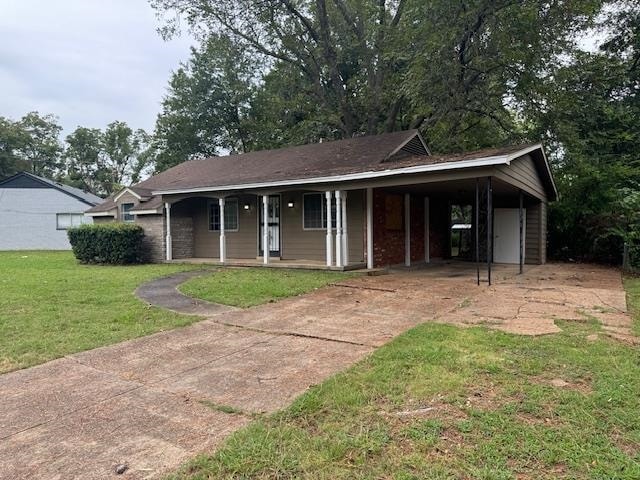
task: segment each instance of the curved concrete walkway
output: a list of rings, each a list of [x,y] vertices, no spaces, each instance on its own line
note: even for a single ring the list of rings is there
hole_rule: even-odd
[[[303,295],[243,310],[222,306],[190,298],[175,290],[182,281],[212,272],[206,270],[173,275],[141,286],[136,293],[150,304],[211,318],[187,326],[76,354],[37,366],[0,376],[0,479],[53,479],[156,478],[200,452],[216,448],[229,434],[251,421],[253,414],[281,409],[309,387],[350,366],[403,331],[428,320],[464,326],[480,325],[516,333],[531,335],[557,332],[554,318],[584,321],[585,313],[601,320],[608,335],[634,340],[619,271],[599,267],[566,264],[529,267],[524,276],[514,276],[511,271],[496,269],[496,283],[491,287],[474,285],[475,272],[467,267],[444,266],[377,277],[358,277]],[[128,465],[125,473],[117,476],[114,468],[120,464]]]
[[[211,274],[216,270],[195,270],[197,271],[182,272],[150,281],[137,288],[135,292],[136,296],[142,301],[151,305],[167,309],[178,313],[203,316],[207,317],[230,311],[237,310],[234,307],[218,304],[195,298],[185,295],[179,291],[177,287],[181,284],[193,278]]]

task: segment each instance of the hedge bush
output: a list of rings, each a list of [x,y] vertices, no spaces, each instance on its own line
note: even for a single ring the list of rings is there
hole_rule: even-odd
[[[140,226],[126,223],[111,223],[105,224],[82,225],[68,230],[68,236],[75,256],[81,263],[96,264],[123,264],[142,263],[144,259],[143,243],[144,231]]]

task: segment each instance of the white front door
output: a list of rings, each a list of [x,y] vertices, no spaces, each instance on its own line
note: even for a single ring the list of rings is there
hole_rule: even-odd
[[[502,263],[519,264],[520,260],[520,239],[519,208],[496,208],[494,211],[494,239],[493,258],[495,263]],[[526,232],[526,211],[523,209],[523,228]]]

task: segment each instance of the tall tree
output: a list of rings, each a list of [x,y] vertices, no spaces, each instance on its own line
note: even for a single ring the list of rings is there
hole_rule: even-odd
[[[103,135],[100,129],[79,127],[65,138],[66,148],[64,154],[66,166],[66,176],[65,181],[70,184],[86,191],[102,193],[102,185],[105,181],[104,175],[103,154]]]
[[[109,124],[105,130],[80,127],[66,137],[65,142],[66,146],[64,156],[66,164],[65,181],[75,186],[99,195],[110,195],[126,184],[139,182],[142,173],[147,173],[152,158],[149,151],[150,136],[143,130],[133,130],[124,122],[116,121]]]
[[[30,165],[33,173],[42,176],[53,178],[58,174],[61,166],[61,155],[63,149],[59,138],[62,128],[58,123],[57,118],[51,114],[41,115],[37,112],[30,112],[21,118],[17,126],[22,129],[26,135],[26,141],[20,150],[22,159]]]
[[[116,121],[109,124],[103,134],[103,144],[105,179],[103,186],[105,193],[109,194],[123,186],[134,178],[138,178],[141,170],[145,167],[145,156],[140,156],[149,141],[148,135],[142,129],[134,131],[123,121]]]
[[[514,127],[507,106],[512,97],[522,89],[522,84],[536,80],[550,62],[555,62],[576,31],[590,25],[602,2],[591,0],[576,2],[541,2],[537,0],[377,0],[216,0],[152,0],[152,5],[161,13],[187,18],[192,28],[201,38],[221,34],[228,36],[244,55],[258,57],[271,68],[268,75],[273,79],[276,72],[289,75],[289,97],[303,95],[317,107],[301,111],[304,122],[322,124],[336,138],[419,126],[438,150],[452,150],[494,144],[512,137]],[[176,23],[167,22],[163,30],[166,37],[176,33]],[[300,143],[311,139],[299,138]]]
[[[0,117],[0,179],[10,176],[22,169],[29,168],[24,163],[20,154],[27,141],[27,136],[23,129],[15,122],[5,117]]]
[[[216,155],[222,151],[243,152],[248,150],[252,143],[250,130],[246,126],[250,102],[255,90],[253,82],[258,65],[255,59],[247,56],[226,36],[212,35],[197,49],[192,49],[190,59],[171,75],[169,91],[162,104],[162,111],[158,117],[155,134],[155,143],[157,168],[162,169],[189,158]]]

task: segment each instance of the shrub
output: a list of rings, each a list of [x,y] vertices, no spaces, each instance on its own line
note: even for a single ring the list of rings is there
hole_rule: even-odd
[[[142,244],[144,235],[143,229],[137,225],[122,223],[84,225],[68,230],[68,235],[74,255],[81,263],[127,264],[143,262],[143,248]]]

